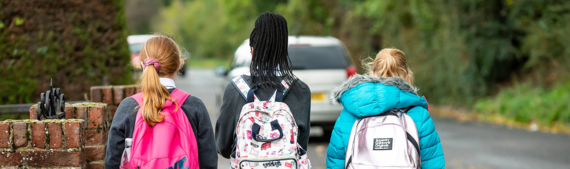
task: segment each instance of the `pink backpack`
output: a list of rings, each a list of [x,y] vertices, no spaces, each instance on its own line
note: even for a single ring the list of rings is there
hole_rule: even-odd
[[[133,133],[133,141],[131,149],[130,169],[156,168],[169,169],[192,169],[199,168],[197,144],[195,136],[187,117],[180,107],[190,95],[181,90],[175,89],[171,94],[172,99],[178,104],[178,108],[172,101],[166,101],[161,113],[165,115],[163,121],[151,127],[147,125],[142,116],[142,108],[137,112],[134,132]],[[142,106],[142,92],[131,96]]]

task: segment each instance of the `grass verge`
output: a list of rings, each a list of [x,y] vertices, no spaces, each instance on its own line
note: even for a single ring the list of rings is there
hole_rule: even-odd
[[[570,128],[570,82],[565,83],[560,83],[549,89],[546,89],[542,87],[536,87],[526,84],[516,85],[511,88],[503,90],[496,96],[493,98],[487,98],[477,101],[474,108],[477,112],[482,112],[487,115],[500,115],[518,122],[525,123],[538,123],[544,125],[564,125]]]
[[[449,118],[455,119],[461,122],[470,121],[479,121],[501,125],[504,125],[510,128],[515,128],[522,129],[530,131],[539,131],[549,133],[562,133],[570,135],[570,127],[563,125],[559,125],[558,123],[549,125],[541,124],[534,121],[530,122],[519,122],[501,115],[497,115],[485,114],[469,111],[461,110],[456,109],[449,106],[442,106],[442,107],[430,105],[430,114],[433,116]]]
[[[473,107],[472,111],[459,110],[449,107],[441,107],[433,106],[431,113],[438,116],[451,117],[461,121],[472,120],[476,120],[505,125],[512,127],[527,129],[533,131],[539,131],[555,133],[563,132],[570,135],[570,82],[558,84],[549,89],[542,87],[536,87],[526,84],[518,84],[511,88],[502,90],[497,96],[485,98],[478,100]]]

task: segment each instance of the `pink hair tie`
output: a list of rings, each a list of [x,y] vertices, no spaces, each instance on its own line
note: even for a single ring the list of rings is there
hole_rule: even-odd
[[[147,66],[152,65],[153,65],[156,71],[158,72],[160,70],[161,66],[160,62],[156,59],[152,58],[148,58],[144,60],[143,69],[144,70]]]

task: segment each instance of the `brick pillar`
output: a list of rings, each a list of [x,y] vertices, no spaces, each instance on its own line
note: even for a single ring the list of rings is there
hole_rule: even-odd
[[[93,106],[89,108],[89,124],[87,129],[86,127],[85,136],[86,143],[85,146],[86,154],[86,158],[89,162],[88,164],[88,168],[104,168],[104,162],[105,152],[106,148],[109,129],[108,113],[109,113],[107,106],[103,104],[104,105]]]
[[[66,118],[74,118],[69,120],[75,120],[81,122],[71,123],[66,123],[65,120],[49,120],[37,121],[29,127],[33,137],[30,142],[33,147],[51,149],[78,148],[84,151],[81,155],[86,168],[104,168],[104,160],[110,123],[110,110],[106,103],[78,103],[66,106]],[[12,139],[12,133],[5,139]],[[29,111],[35,111],[34,105]],[[6,125],[0,124],[0,130]],[[62,154],[50,154],[49,155],[59,156]],[[3,136],[0,136],[0,140],[2,140]],[[47,132],[50,134],[42,134]]]
[[[84,127],[85,131],[83,136],[82,136],[85,141],[84,146],[85,151],[86,167],[89,168],[104,168],[104,162],[105,152],[107,144],[107,140],[109,131],[109,127],[111,123],[109,119],[109,110],[107,104],[101,103],[80,103],[71,105],[75,108],[75,118],[79,118],[87,120],[82,124],[77,124]]]

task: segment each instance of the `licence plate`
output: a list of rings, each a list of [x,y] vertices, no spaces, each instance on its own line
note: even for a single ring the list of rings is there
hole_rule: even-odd
[[[318,92],[320,93],[311,93],[311,100],[316,101],[321,101],[325,100],[325,94],[322,92]]]

